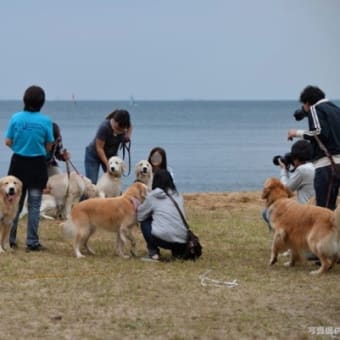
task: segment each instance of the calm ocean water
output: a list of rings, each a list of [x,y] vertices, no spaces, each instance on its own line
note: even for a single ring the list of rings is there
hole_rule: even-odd
[[[47,114],[61,126],[64,145],[71,153],[71,160],[78,170],[84,174],[83,160],[85,147],[94,136],[99,124],[109,112],[117,108],[126,108],[132,116],[133,130],[131,159],[133,167],[140,159],[146,159],[150,150],[156,145],[166,148],[169,165],[173,170],[177,187],[181,192],[212,192],[260,190],[266,177],[279,175],[279,169],[272,164],[273,155],[282,154],[290,150],[291,144],[286,138],[287,130],[294,127],[303,128],[307,127],[307,121],[296,122],[291,114],[299,107],[298,101],[138,101],[132,105],[127,101],[82,101],[75,103],[71,101],[48,101],[44,106],[42,111]],[[8,121],[11,114],[22,109],[22,103],[18,101],[0,101],[0,128],[3,141]],[[12,151],[1,142],[0,147],[0,176],[6,175]],[[133,182],[134,174],[132,168],[131,175],[122,179],[125,186]],[[61,168],[65,169],[64,163],[60,163]]]

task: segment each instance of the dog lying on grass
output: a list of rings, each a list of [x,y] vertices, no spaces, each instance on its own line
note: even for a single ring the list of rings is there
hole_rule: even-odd
[[[311,274],[318,275],[326,272],[334,265],[338,258],[340,253],[340,205],[335,212],[325,208],[309,205],[298,204],[295,199],[291,199],[293,193],[276,178],[270,178],[265,181],[262,197],[265,201],[271,226],[274,230],[274,234],[270,262],[270,266],[277,262],[278,254],[290,249],[290,261],[285,264],[289,266],[294,266],[297,261],[303,259],[303,254],[307,251],[311,251],[320,259],[321,265],[320,269],[311,272]]]
[[[146,185],[140,182],[136,182],[129,186],[121,196],[110,198],[95,198],[82,201],[74,206],[71,211],[71,215],[64,225],[64,229],[66,236],[73,238],[73,245],[75,254],[78,259],[85,256],[80,252],[80,247],[84,247],[90,255],[95,253],[88,245],[89,238],[95,232],[96,228],[100,228],[117,233],[116,249],[119,256],[126,258],[130,256],[124,254],[124,248],[129,240],[131,244],[131,254],[135,256],[135,249],[136,243],[130,229],[137,223],[136,216],[138,205],[143,202],[147,194],[147,189]]]

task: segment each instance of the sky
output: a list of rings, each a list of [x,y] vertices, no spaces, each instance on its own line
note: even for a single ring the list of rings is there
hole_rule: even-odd
[[[132,95],[136,100],[267,100],[298,99],[301,90],[307,85],[316,85],[323,89],[329,99],[340,99],[340,0],[128,0],[60,0],[56,1],[36,0],[0,0],[0,100],[12,99],[21,100],[24,90],[32,84],[43,86],[48,100],[71,100],[73,94],[77,100],[128,100]]]

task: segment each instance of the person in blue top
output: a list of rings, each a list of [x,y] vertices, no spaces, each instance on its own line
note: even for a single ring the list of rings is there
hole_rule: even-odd
[[[8,174],[15,176],[21,180],[23,184],[23,189],[18,211],[13,223],[10,234],[10,246],[13,248],[17,247],[16,242],[17,227],[20,213],[23,207],[26,193],[27,193],[28,210],[26,248],[29,251],[36,251],[45,250],[39,241],[38,231],[42,193],[47,183],[48,175],[46,157],[51,148],[54,141],[52,123],[51,119],[40,111],[45,101],[45,94],[43,89],[38,86],[30,86],[25,92],[23,97],[24,107],[23,111],[18,112],[12,115],[9,122],[5,136],[5,144],[12,149],[13,153],[10,163]]]

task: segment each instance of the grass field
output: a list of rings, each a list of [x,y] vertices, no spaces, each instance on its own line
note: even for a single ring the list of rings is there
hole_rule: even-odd
[[[97,255],[79,259],[75,258],[70,244],[63,239],[59,222],[42,220],[40,227],[40,237],[42,244],[48,248],[47,252],[25,253],[25,219],[21,223],[18,239],[20,249],[0,255],[1,271],[0,291],[1,296],[0,339],[243,339],[327,339],[340,337],[340,264],[324,276],[316,277],[309,275],[309,271],[317,267],[311,263],[290,268],[283,266],[285,258],[280,257],[278,263],[270,268],[268,264],[270,252],[271,235],[260,216],[262,204],[258,193],[185,194],[187,216],[192,228],[198,235],[204,248],[202,258],[195,262],[169,261],[158,263],[144,262],[137,258],[123,260],[114,254],[115,235],[98,230],[89,243]],[[202,274],[219,282],[237,280],[238,285],[233,288],[223,285],[204,285],[201,279]],[[145,245],[140,232],[136,228],[135,232],[138,242],[138,256],[146,255]],[[170,259],[169,251],[161,251],[164,257]]]

